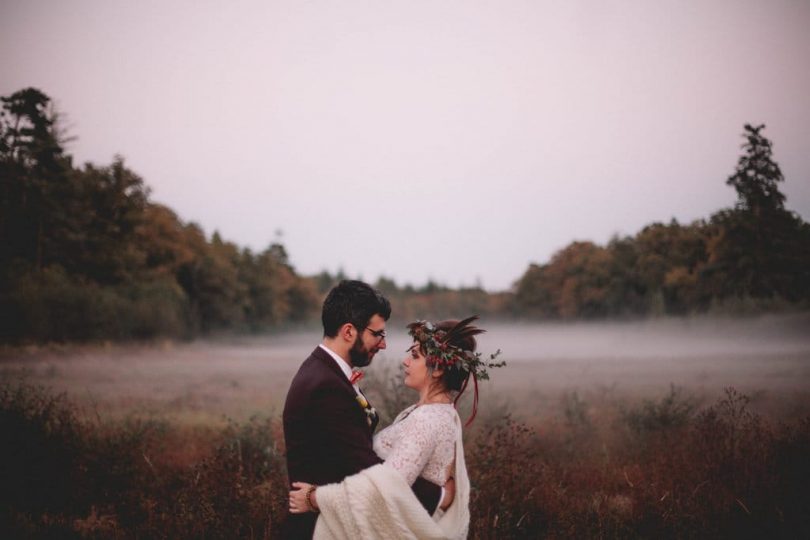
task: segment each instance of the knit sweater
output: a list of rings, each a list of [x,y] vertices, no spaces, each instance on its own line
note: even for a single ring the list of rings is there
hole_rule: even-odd
[[[417,499],[401,474],[388,464],[379,464],[346,478],[342,482],[319,487],[317,493],[318,505],[321,511],[315,529],[314,540],[353,540],[359,538],[440,540],[441,539],[466,539],[469,525],[469,496],[470,486],[465,464],[460,422],[456,414],[457,430],[455,471],[456,495],[453,503],[445,513],[439,512],[431,517]]]

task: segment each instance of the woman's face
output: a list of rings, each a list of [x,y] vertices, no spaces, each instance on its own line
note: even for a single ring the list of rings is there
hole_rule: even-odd
[[[426,358],[420,350],[419,342],[415,341],[411,347],[407,350],[406,355],[402,363],[404,367],[404,384],[408,387],[420,391],[430,386],[431,375],[426,364]]]

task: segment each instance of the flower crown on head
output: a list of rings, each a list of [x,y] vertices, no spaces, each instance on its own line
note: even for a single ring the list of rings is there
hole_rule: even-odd
[[[459,322],[449,330],[438,329],[430,322],[421,320],[411,323],[407,326],[409,335],[419,342],[424,351],[429,365],[448,369],[459,369],[471,375],[477,380],[489,380],[489,375],[486,368],[495,368],[505,366],[505,361],[493,362],[500,353],[500,349],[489,356],[489,361],[483,361],[481,352],[474,352],[452,344],[453,343],[485,332],[485,330],[470,325],[471,322],[477,320],[479,316],[472,316]]]

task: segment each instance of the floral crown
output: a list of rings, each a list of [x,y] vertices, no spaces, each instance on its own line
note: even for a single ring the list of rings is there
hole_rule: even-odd
[[[452,369],[458,369],[472,375],[477,380],[489,380],[487,369],[505,366],[505,361],[493,362],[502,351],[498,350],[489,356],[489,361],[483,361],[481,352],[474,352],[452,344],[453,343],[485,332],[485,330],[469,325],[472,321],[477,320],[479,316],[473,316],[459,322],[449,330],[439,329],[430,322],[421,320],[411,323],[407,326],[409,335],[419,342],[424,351],[429,365]]]

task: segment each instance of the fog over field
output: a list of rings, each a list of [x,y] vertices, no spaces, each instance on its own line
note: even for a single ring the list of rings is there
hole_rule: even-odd
[[[661,397],[673,383],[700,399],[713,399],[731,385],[752,397],[752,405],[767,413],[792,416],[807,414],[810,390],[810,314],[737,319],[687,318],[628,322],[532,323],[505,324],[481,322],[490,331],[479,339],[479,349],[486,355],[500,348],[508,367],[492,371],[492,381],[482,384],[481,403],[503,405],[529,416],[551,411],[562,395],[575,391],[583,395],[609,392],[630,399]],[[42,347],[5,354],[0,362],[0,379],[7,382],[21,378],[62,391],[100,415],[168,414],[180,421],[195,423],[280,413],[290,380],[300,363],[321,340],[317,330],[278,335],[185,343],[59,349]],[[395,374],[409,341],[405,332],[391,323],[387,348],[376,356],[368,380]]]

